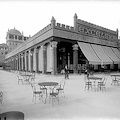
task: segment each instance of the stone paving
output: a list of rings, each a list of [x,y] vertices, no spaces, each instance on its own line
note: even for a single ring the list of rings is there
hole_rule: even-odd
[[[96,73],[95,76],[104,76],[107,78],[106,91],[101,91],[95,92],[94,90],[90,90],[88,91],[84,89],[84,74],[78,75],[70,74],[70,79],[66,79],[65,94],[65,98],[60,96],[60,101],[59,105],[56,100],[54,105],[53,107],[51,102],[50,104],[48,99],[47,98],[47,103],[45,104],[41,102],[43,101],[37,100],[36,105],[32,100],[32,89],[30,85],[28,84],[18,84],[16,73],[4,71],[0,70],[0,91],[3,91],[4,95],[4,98],[3,103],[0,107],[0,111],[1,113],[9,111],[20,111],[24,113],[25,115],[25,120],[35,120],[46,119],[51,120],[55,119],[62,120],[67,119],[71,120],[76,119],[88,120],[90,119],[94,120],[96,119],[109,120],[107,119],[115,120],[120,119],[120,86],[115,85],[111,85],[112,80],[109,74],[104,74]],[[54,76],[50,75],[46,75],[38,74],[40,75],[36,75],[35,84],[38,88],[38,81],[41,80],[51,81],[55,81],[59,82],[60,80],[64,79],[64,75],[58,75]]]

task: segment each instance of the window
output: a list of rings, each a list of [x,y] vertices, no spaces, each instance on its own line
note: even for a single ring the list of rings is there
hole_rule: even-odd
[[[26,37],[24,37],[24,40],[26,40]]]
[[[8,52],[5,52],[6,55]]]
[[[10,34],[9,37],[10,39],[14,39],[14,36]]]
[[[22,40],[22,36],[19,36],[19,40]]]
[[[17,36],[15,36],[15,39],[17,39]]]

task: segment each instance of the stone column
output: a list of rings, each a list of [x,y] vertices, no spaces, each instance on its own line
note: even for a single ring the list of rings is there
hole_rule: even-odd
[[[25,60],[26,58],[25,53],[24,51],[23,58],[23,70],[26,71],[26,64]]]
[[[30,58],[31,62],[31,72],[33,72],[33,51],[31,49],[31,54]]]
[[[57,72],[57,43],[58,42],[55,41],[51,42],[52,56],[52,73],[54,76]]]
[[[68,67],[70,70],[70,53],[68,53]]]
[[[76,44],[74,45],[73,46],[73,71],[74,73],[78,73],[78,68],[77,70],[78,66],[78,45]]]
[[[18,57],[16,55],[16,69],[18,72]]]
[[[28,67],[28,71],[31,71],[31,50],[29,50],[28,55],[28,63],[29,63]]]
[[[39,49],[37,47],[36,52],[36,70],[37,74],[38,72],[39,68],[38,70],[39,66]]]
[[[19,53],[19,71],[21,71],[21,55]]]
[[[38,48],[34,48],[33,55],[33,71],[37,72],[36,71],[36,49]]]
[[[12,57],[12,70],[14,70],[14,59]]]
[[[14,70],[16,70],[16,56],[14,56]]]
[[[30,52],[26,51],[26,71],[29,71],[29,59],[28,56],[29,58],[29,53]]]
[[[38,54],[39,52],[38,57],[38,65],[39,65],[38,69],[41,73],[43,70],[43,47],[42,45],[39,49],[39,50]]]
[[[23,70],[27,71],[27,66],[26,55],[27,54],[25,50],[24,55],[24,63],[25,67],[24,65],[25,69]]]
[[[21,71],[23,71],[23,54],[21,54]]]
[[[17,58],[17,62],[18,72],[19,70],[19,54]]]
[[[40,46],[42,47],[43,55],[43,68],[42,73],[45,74],[46,72],[46,68],[47,62],[46,58],[47,60],[46,51],[46,46]]]
[[[16,56],[14,56],[14,70],[16,70]]]
[[[11,70],[13,70],[13,58],[11,58]]]

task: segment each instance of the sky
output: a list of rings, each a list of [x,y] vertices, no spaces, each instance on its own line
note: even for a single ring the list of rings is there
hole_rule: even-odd
[[[65,25],[73,26],[73,18],[75,13],[77,14],[78,18],[79,19],[98,25],[106,28],[109,29],[116,31],[116,29],[120,30],[120,1],[118,0],[91,0],[42,0],[8,0],[0,0],[0,44],[2,43],[6,43],[6,35],[7,31],[14,28],[18,30],[22,33],[22,30],[25,36],[32,36],[49,24],[50,24],[52,16],[55,18],[57,23],[67,24]]]

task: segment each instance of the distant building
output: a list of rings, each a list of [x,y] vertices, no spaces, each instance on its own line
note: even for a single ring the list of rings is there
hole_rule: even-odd
[[[25,41],[29,38],[25,36],[24,36],[22,31],[22,33],[16,29],[14,28],[15,29],[10,29],[9,31],[9,28],[6,36],[6,44],[8,45],[9,51],[9,52],[13,50],[17,47],[23,43],[25,42],[23,41]]]
[[[8,46],[4,43],[2,44],[0,44],[0,68],[4,66],[5,55],[8,53]]]

